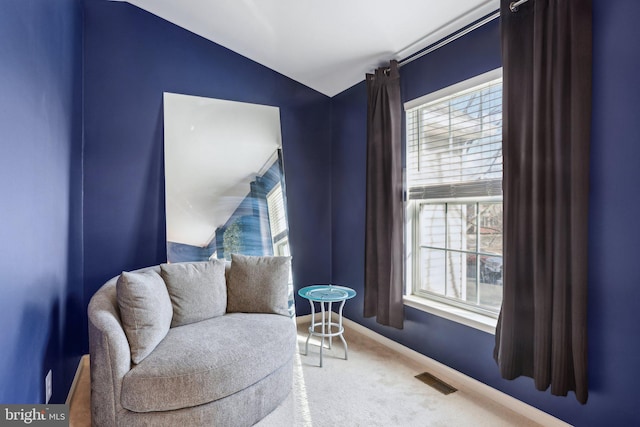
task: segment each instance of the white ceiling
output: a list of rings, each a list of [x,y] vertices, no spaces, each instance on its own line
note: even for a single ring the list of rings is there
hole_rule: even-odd
[[[132,0],[128,2],[240,54],[329,96],[333,96],[363,80],[365,74],[391,59],[403,59],[453,32],[499,8],[499,0],[398,0],[393,2],[380,0]]]

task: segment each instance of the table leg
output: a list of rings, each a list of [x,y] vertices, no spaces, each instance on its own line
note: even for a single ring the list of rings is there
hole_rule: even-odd
[[[339,336],[344,346],[345,350],[345,360],[348,360],[348,347],[346,341],[343,336],[343,332],[344,332],[342,323],[343,317],[343,308],[345,304],[346,300],[343,300],[340,305],[339,310],[339,323],[338,327],[341,332]]]
[[[323,353],[324,343],[326,332],[325,310],[325,306],[323,302],[320,302],[321,309],[322,313],[322,334],[320,346],[320,365],[318,366],[322,367],[322,363]]]
[[[328,326],[329,340],[329,344],[328,348],[332,350],[332,328],[331,324],[332,318],[332,302],[328,302],[328,320],[327,324]]]
[[[306,340],[305,347],[305,356],[308,355],[308,346],[310,338],[315,327],[315,306],[313,301],[309,300],[311,307],[311,324],[309,328],[309,332]]]

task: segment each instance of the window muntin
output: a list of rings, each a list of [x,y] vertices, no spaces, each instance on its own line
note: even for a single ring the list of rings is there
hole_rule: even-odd
[[[499,69],[428,96],[420,102],[413,101],[406,111],[407,130],[406,169],[407,199],[407,257],[407,289],[414,295],[436,300],[494,316],[500,308],[502,294],[502,81]]]

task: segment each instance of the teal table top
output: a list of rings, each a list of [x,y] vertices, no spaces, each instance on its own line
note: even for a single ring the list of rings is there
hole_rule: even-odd
[[[325,302],[333,302],[340,301],[352,298],[356,295],[356,291],[348,287],[328,284],[329,285],[316,285],[304,287],[297,292],[302,297],[312,301]]]

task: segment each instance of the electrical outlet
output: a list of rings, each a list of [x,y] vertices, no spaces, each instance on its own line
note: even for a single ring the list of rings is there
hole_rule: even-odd
[[[45,404],[48,404],[50,399],[52,395],[52,372],[53,371],[49,370],[45,378],[45,391],[46,399]]]

